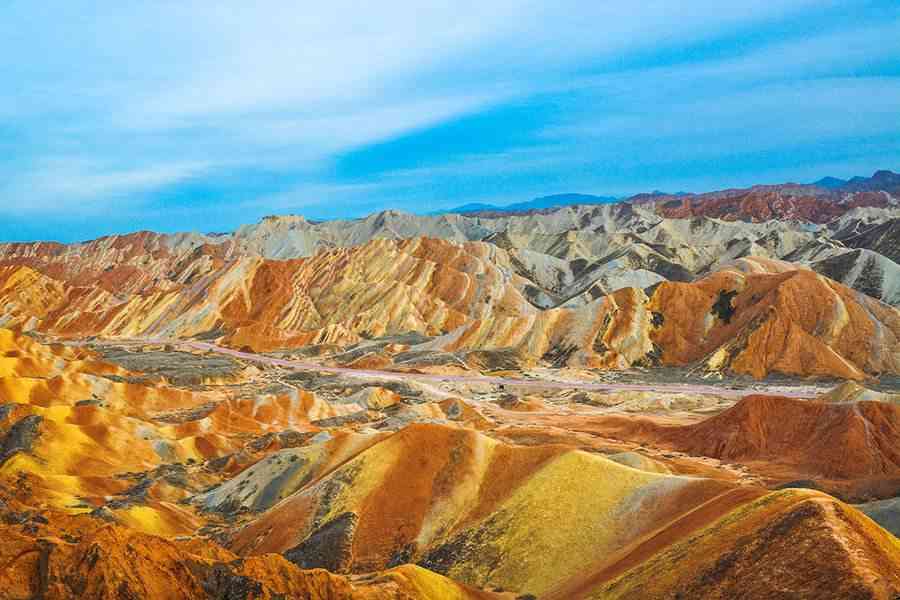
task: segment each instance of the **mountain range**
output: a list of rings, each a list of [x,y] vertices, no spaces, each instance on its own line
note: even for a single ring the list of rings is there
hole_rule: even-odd
[[[566,193],[540,197],[529,201],[503,205],[472,203],[432,212],[428,214],[462,214],[483,215],[526,212],[568,206],[602,204],[621,202],[636,202],[657,201],[667,198],[678,198],[689,197],[697,199],[700,203],[712,198],[749,196],[753,192],[775,192],[778,196],[793,197],[812,196],[816,197],[827,196],[840,200],[840,195],[866,191],[875,192],[881,191],[900,196],[900,174],[887,170],[879,170],[870,177],[856,176],[846,180],[828,176],[822,178],[810,184],[789,184],[757,186],[748,190],[731,190],[701,194],[694,194],[682,192],[671,194],[657,190],[649,193],[642,193],[626,197],[606,196],[597,196],[588,194]],[[850,202],[868,202],[861,197]],[[739,219],[741,211],[737,210],[736,215]],[[878,202],[869,198],[869,202]]]
[[[315,346],[330,354],[371,337],[414,332],[425,337],[410,350],[446,353],[509,349],[524,363],[623,369],[640,364],[679,366],[764,376],[771,372],[861,379],[883,373],[900,373],[898,306],[900,298],[897,234],[900,229],[900,202],[885,191],[870,203],[866,192],[851,193],[838,200],[828,196],[794,196],[794,189],[754,190],[720,193],[690,204],[688,219],[668,201],[571,206],[521,213],[416,216],[391,210],[355,220],[312,223],[300,217],[270,217],[226,235],[137,233],[72,245],[45,243],[0,245],[0,323],[57,335],[209,337],[260,351]],[[808,295],[843,306],[842,310],[811,313],[795,300]],[[795,344],[805,347],[802,360],[784,352]],[[681,315],[687,297],[699,311]],[[391,365],[396,357],[381,351],[377,359]],[[721,212],[736,202],[740,211],[722,216]],[[839,215],[825,223],[816,222],[825,214]],[[868,349],[863,355],[853,352],[860,342]],[[878,337],[859,336],[866,331],[881,332]],[[780,338],[770,336],[772,328],[784,332]]]
[[[223,234],[136,232],[70,244],[41,241],[0,245],[0,598],[110,598],[377,600],[563,600],[587,598],[898,598],[900,585],[900,198],[888,171],[871,178],[726,190],[697,195],[645,194],[621,201],[570,195],[543,198],[518,206],[424,215],[388,210],[357,219],[314,222],[299,216],[271,216]]]
[[[431,214],[457,214],[480,213],[512,213],[548,209],[565,206],[604,204],[618,202],[618,198],[610,196],[599,196],[575,193],[565,193],[535,198],[530,201],[515,203],[501,206],[488,204],[476,203],[467,204],[453,208],[437,211]]]

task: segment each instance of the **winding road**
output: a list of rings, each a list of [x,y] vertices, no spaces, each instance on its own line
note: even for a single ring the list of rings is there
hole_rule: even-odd
[[[447,383],[462,384],[485,384],[509,387],[525,387],[529,388],[579,390],[611,393],[624,391],[713,395],[722,397],[737,398],[751,394],[765,393],[796,398],[811,398],[823,393],[825,389],[813,386],[755,385],[747,389],[737,389],[721,386],[686,383],[600,383],[577,380],[516,378],[481,375],[449,375],[390,371],[327,366],[308,361],[281,359],[265,355],[245,352],[209,343],[189,340],[143,340],[143,343],[169,344],[201,351],[213,352],[248,361],[301,371],[309,371],[338,374],[368,379],[409,380],[433,384]]]

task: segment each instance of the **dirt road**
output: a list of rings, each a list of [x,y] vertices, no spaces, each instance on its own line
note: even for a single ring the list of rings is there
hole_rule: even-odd
[[[700,394],[734,398],[757,393],[768,393],[797,398],[811,398],[825,391],[811,386],[798,387],[761,385],[745,390],[711,385],[667,383],[630,384],[626,383],[599,383],[576,380],[551,380],[527,378],[514,378],[483,375],[441,375],[326,366],[309,361],[281,359],[264,355],[244,352],[204,342],[180,340],[148,340],[144,343],[163,343],[184,346],[197,350],[214,352],[253,362],[297,370],[322,372],[369,379],[398,380],[411,380],[430,383],[487,384],[508,387],[524,387],[546,389],[569,389],[600,392],[620,392],[625,391]]]

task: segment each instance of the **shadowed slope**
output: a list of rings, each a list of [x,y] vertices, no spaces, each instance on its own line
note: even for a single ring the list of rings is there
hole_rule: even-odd
[[[297,490],[239,531],[231,546],[242,555],[279,551],[306,567],[318,566],[310,557],[341,557],[327,566],[338,571],[368,571],[410,561],[479,587],[498,587],[536,594],[575,576],[585,565],[677,517],[680,513],[731,488],[725,483],[641,471],[561,446],[511,447],[471,431],[435,425],[412,425],[366,449],[326,476],[286,483]]]
[[[251,599],[302,598],[308,600],[490,600],[508,596],[477,591],[415,566],[407,565],[373,576],[350,579],[320,570],[302,570],[276,554],[241,559],[205,540],[174,541],[139,533],[115,525],[103,525],[82,533],[80,539],[66,540],[51,536],[35,539],[5,526],[0,526],[4,541],[0,553],[0,582],[3,598],[27,600],[37,598],[61,600],[74,597],[104,599],[141,598],[165,598],[181,600],[234,598]]]
[[[596,599],[631,598],[706,598],[727,599],[776,598],[893,599],[900,590],[900,542],[856,510],[825,495],[806,491],[776,492],[741,507],[709,526],[670,546],[642,564],[612,580],[597,586],[589,585],[568,597],[587,597]]]

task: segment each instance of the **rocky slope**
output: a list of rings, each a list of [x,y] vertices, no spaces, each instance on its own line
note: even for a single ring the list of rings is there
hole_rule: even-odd
[[[507,251],[516,273],[532,282],[526,298],[541,309],[581,301],[585,294],[637,285],[645,287],[660,280],[687,281],[717,269],[735,259],[752,256],[809,264],[859,247],[892,257],[888,233],[880,236],[878,230],[899,214],[900,208],[852,208],[827,225],[774,218],[756,223],[697,215],[689,218],[663,218],[647,204],[622,203],[612,205],[572,206],[534,214],[505,214],[492,217],[461,215],[419,216],[389,210],[363,219],[314,223],[297,216],[270,217],[226,235],[136,233],[65,246],[51,243],[0,244],[0,266],[27,266],[52,279],[93,287],[115,294],[148,293],[197,282],[205,275],[243,258],[295,259],[330,250],[361,245],[377,239],[408,239],[422,236],[456,242],[486,241]],[[865,231],[869,234],[848,242]],[[863,293],[875,290],[869,285]]]
[[[872,250],[895,262],[900,261],[900,219],[892,219],[881,223],[875,224],[859,231],[854,235],[844,235],[842,240],[845,245],[854,248],[863,248]]]
[[[82,598],[169,598],[181,600],[234,598],[251,599],[303,598],[309,600],[483,600],[512,598],[512,595],[483,592],[453,582],[424,569],[409,565],[387,570],[375,576],[350,578],[319,570],[302,570],[277,554],[242,559],[215,544],[201,540],[172,540],[144,534],[115,525],[93,523],[89,517],[76,518],[66,521],[67,531],[59,537],[46,530],[41,536],[29,535],[12,526],[0,525],[4,541],[0,554],[4,567],[0,577],[4,598],[25,600],[33,598],[57,599]],[[51,514],[52,522],[43,529],[52,530],[59,521]]]
[[[696,366],[701,369],[764,376],[771,372],[856,379],[900,372],[900,312],[792,263],[758,258],[742,259],[693,283],[649,280],[650,288],[625,287],[611,293],[598,279],[584,292],[558,308],[541,308],[535,301],[537,276],[527,277],[518,254],[486,241],[458,243],[420,238],[410,240],[376,240],[357,247],[321,252],[307,259],[275,260],[249,256],[219,263],[203,245],[184,259],[162,252],[147,262],[147,271],[134,271],[135,284],[124,282],[113,293],[88,275],[96,269],[85,260],[86,286],[75,273],[70,280],[56,280],[28,266],[7,266],[0,274],[0,296],[4,301],[3,322],[56,335],[159,338],[197,337],[219,338],[227,345],[260,351],[310,346],[344,348],[368,338],[410,333],[422,334],[416,343],[386,347],[385,360],[402,351],[461,352],[511,350],[526,363],[614,368],[642,365]],[[126,294],[166,264],[170,279],[160,287]],[[638,274],[624,263],[620,271],[633,278]]]
[[[815,271],[844,284],[862,293],[894,306],[900,305],[900,265],[885,256],[866,249],[860,249],[843,253],[814,262],[809,266]]]
[[[741,507],[728,516],[658,553],[651,559],[600,585],[590,582],[582,588],[589,598],[763,598],[780,597],[815,598],[892,598],[900,584],[896,567],[898,540],[846,505],[816,494],[790,491],[770,495]],[[782,564],[786,567],[769,571],[763,565]]]
[[[241,554],[280,552],[305,567],[322,566],[340,572],[380,569],[397,562],[412,561],[478,587],[497,587],[540,595],[553,585],[577,575],[582,565],[572,554],[586,558],[605,554],[692,505],[723,493],[726,488],[716,482],[675,478],[634,470],[599,457],[552,446],[527,448],[504,445],[474,432],[437,426],[412,425],[370,447],[322,478],[291,478],[288,497],[239,530],[229,545]],[[648,501],[638,520],[611,520],[609,515],[632,511],[637,497]],[[577,521],[566,520],[563,515],[576,513],[583,516]]]
[[[636,470],[607,459],[557,446],[509,446],[470,431],[423,425],[409,427],[375,443],[325,476],[301,470],[284,478],[285,454],[258,470],[248,472],[197,499],[211,509],[240,506],[261,513],[236,530],[228,546],[242,555],[279,552],[303,567],[324,567],[337,572],[378,569],[409,560],[477,587],[498,587],[549,598],[569,598],[620,593],[624,598],[645,583],[648,572],[657,572],[659,597],[669,597],[691,588],[695,597],[737,589],[753,580],[751,588],[764,596],[783,585],[801,595],[818,592],[828,598],[855,590],[881,596],[900,586],[895,570],[900,560],[900,543],[852,508],[822,494],[806,491],[771,493],[705,478],[674,476],[655,470]],[[761,565],[787,565],[792,544],[817,548],[821,552],[788,580]],[[284,501],[260,505],[251,497],[241,497],[240,489],[261,489],[267,481],[278,482]],[[670,561],[687,553],[698,568],[685,571]],[[743,565],[703,563],[731,552]],[[695,555],[695,545],[710,548]],[[703,569],[716,574],[709,582]],[[748,580],[747,569],[758,571]]]

